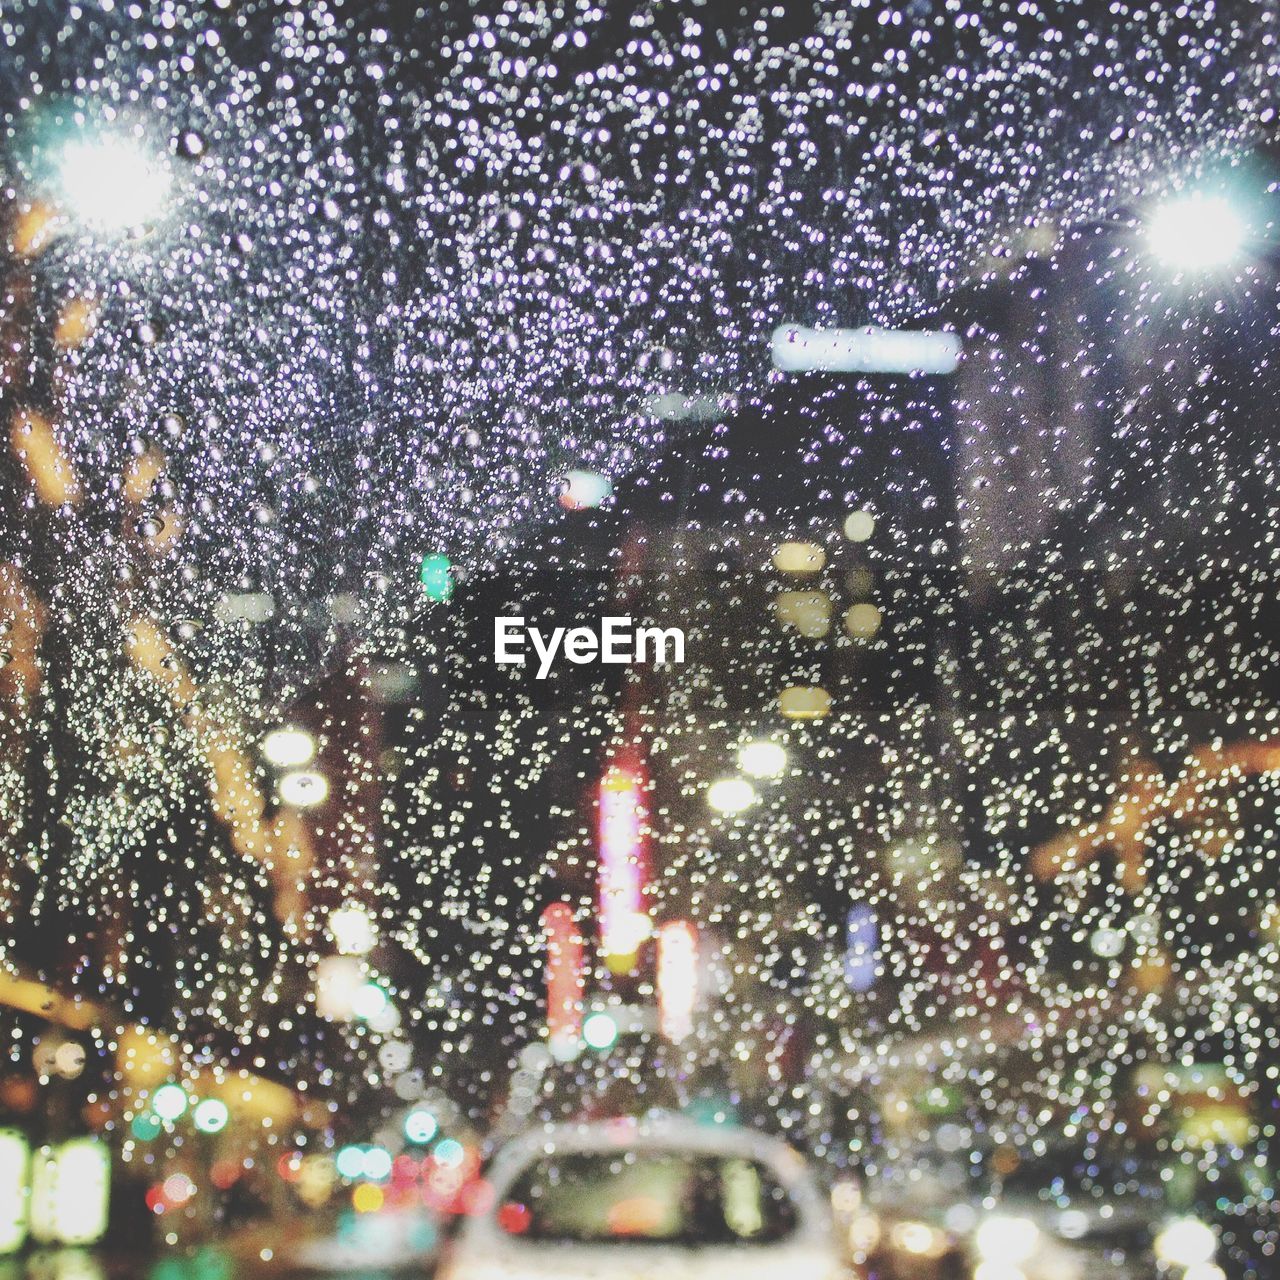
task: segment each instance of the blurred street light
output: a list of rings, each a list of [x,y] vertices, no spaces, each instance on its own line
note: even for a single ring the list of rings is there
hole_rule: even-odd
[[[120,135],[105,135],[75,140],[66,144],[59,159],[57,174],[58,189],[68,213],[79,223],[90,229],[108,233],[133,230],[143,227],[159,215],[170,190],[170,174],[162,159],[148,154],[136,139]]]
[[[315,741],[311,734],[302,729],[284,727],[268,732],[263,741],[262,750],[264,758],[271,764],[280,768],[296,768],[308,764],[315,756]]]
[[[193,1124],[200,1133],[213,1134],[220,1132],[229,1121],[229,1111],[225,1103],[218,1099],[208,1098],[199,1102],[193,1111]]]
[[[750,807],[757,799],[756,793],[750,782],[741,778],[725,778],[712,783],[707,792],[707,802],[712,809],[723,814],[736,814]]]
[[[324,775],[314,770],[298,770],[286,774],[279,779],[279,793],[282,801],[296,807],[309,807],[321,804],[328,797],[329,785]]]
[[[608,1049],[616,1042],[619,1032],[618,1024],[608,1012],[598,1011],[591,1014],[584,1019],[582,1030],[583,1039],[590,1048],[598,1050]]]
[[[1226,266],[1239,259],[1246,239],[1246,223],[1238,211],[1225,197],[1194,194],[1173,199],[1156,209],[1147,226],[1147,238],[1150,249],[1158,259],[1172,267],[1194,271]]]
[[[368,912],[357,904],[349,904],[333,911],[329,917],[329,929],[339,953],[345,956],[356,956],[368,954],[377,943],[377,933],[375,925]]]
[[[760,779],[776,779],[782,775],[787,765],[787,752],[780,744],[766,739],[750,741],[741,747],[738,754],[738,763],[741,770],[750,777]]]
[[[185,1113],[188,1105],[187,1095],[180,1085],[170,1083],[163,1086],[156,1091],[152,1099],[152,1111],[162,1120],[175,1121]]]

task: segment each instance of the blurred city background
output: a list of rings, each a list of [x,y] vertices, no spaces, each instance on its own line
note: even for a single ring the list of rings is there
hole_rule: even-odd
[[[831,1206],[843,1269],[888,1280],[1263,1280],[1276,1274],[1280,1029],[1277,418],[1280,402],[1275,7],[970,4],[590,7],[201,4],[124,8],[106,2],[69,9],[24,1],[0,17],[4,203],[0,503],[0,1277],[224,1279],[311,1271],[428,1274],[472,1218],[525,1231],[516,1201],[498,1201],[488,1161],[506,1142],[555,1123],[644,1117],[778,1134],[800,1153]],[[686,634],[683,664],[511,668],[494,662],[494,618],[516,615],[548,630],[623,616]]]

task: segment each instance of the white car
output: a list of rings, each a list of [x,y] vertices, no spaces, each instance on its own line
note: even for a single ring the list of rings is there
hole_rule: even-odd
[[[783,1142],[743,1129],[668,1121],[652,1122],[626,1120],[548,1127],[508,1144],[494,1159],[488,1172],[493,1204],[462,1228],[440,1280],[707,1280],[840,1280],[845,1274],[827,1202],[803,1159]]]

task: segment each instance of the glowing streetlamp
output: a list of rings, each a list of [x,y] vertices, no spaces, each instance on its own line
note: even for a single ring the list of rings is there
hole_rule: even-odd
[[[76,222],[96,232],[115,233],[142,228],[159,215],[171,189],[171,177],[165,162],[145,150],[136,139],[125,135],[107,134],[69,141],[62,150],[57,169],[57,187],[60,201]]]
[[[296,768],[309,764],[315,755],[316,745],[313,736],[306,731],[298,728],[283,727],[271,731],[263,738],[262,748],[263,755],[268,762],[279,768]]]
[[[756,802],[757,795],[750,782],[741,778],[725,778],[713,782],[707,790],[706,796],[709,806],[718,813],[731,815],[743,812]]]
[[[1147,225],[1147,239],[1150,249],[1159,260],[1174,268],[1195,271],[1227,266],[1240,258],[1247,236],[1247,227],[1239,211],[1224,197],[1201,194],[1192,194],[1173,199],[1156,209]]]
[[[785,748],[779,743],[766,739],[759,739],[744,744],[740,749],[738,755],[738,763],[741,770],[750,777],[762,779],[776,779],[782,775],[787,765],[787,754]]]

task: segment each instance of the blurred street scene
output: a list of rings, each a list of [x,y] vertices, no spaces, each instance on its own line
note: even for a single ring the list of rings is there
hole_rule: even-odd
[[[388,2],[15,0],[0,12],[0,415],[0,1280],[223,1280],[308,1274],[460,1280],[724,1280],[1266,1280],[1280,1274],[1280,889],[1280,148],[1274,103],[1280,21],[1271,3],[1144,5],[981,0],[759,5],[460,0],[418,10]]]

